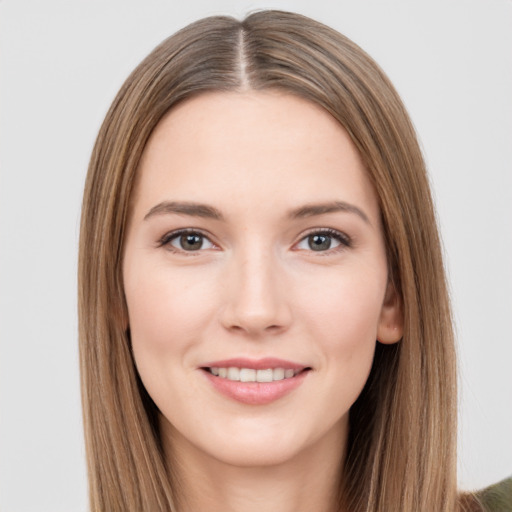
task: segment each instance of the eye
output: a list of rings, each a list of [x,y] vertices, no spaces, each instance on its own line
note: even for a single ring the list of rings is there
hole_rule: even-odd
[[[160,246],[166,246],[173,250],[179,251],[190,252],[200,251],[201,250],[214,248],[215,246],[205,235],[200,232],[189,230],[181,230],[181,231],[169,233],[164,236],[160,242]]]
[[[323,252],[343,247],[350,247],[350,238],[342,233],[331,229],[321,230],[312,232],[302,239],[297,245],[297,249],[319,252]]]

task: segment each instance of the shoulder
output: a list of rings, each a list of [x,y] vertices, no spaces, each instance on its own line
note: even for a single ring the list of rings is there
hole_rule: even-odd
[[[481,491],[477,492],[475,496],[481,504],[486,512],[512,512],[512,476],[498,483],[486,488]]]

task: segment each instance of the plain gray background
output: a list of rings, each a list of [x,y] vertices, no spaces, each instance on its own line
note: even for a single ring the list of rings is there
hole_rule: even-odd
[[[408,0],[274,1],[258,2],[221,0],[177,2],[158,0],[0,0],[0,315],[1,340],[0,379],[0,511],[86,511],[87,501],[79,390],[76,306],[76,258],[81,194],[89,155],[100,123],[117,90],[133,67],[160,41],[189,22],[211,14],[229,14],[240,17],[257,8],[278,8],[297,11],[323,21],[354,39],[380,63],[401,93],[418,131],[430,169],[444,242],[458,333],[461,390],[460,403],[459,477],[462,488],[480,488],[512,473],[512,339],[510,323],[512,315],[512,6],[511,0]]]

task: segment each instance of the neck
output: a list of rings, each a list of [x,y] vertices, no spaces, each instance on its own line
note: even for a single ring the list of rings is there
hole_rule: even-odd
[[[260,466],[236,466],[209,456],[190,443],[175,430],[169,431],[164,435],[164,446],[166,455],[173,470],[178,496],[179,512],[259,512],[263,510],[278,510],[282,512],[340,512],[339,488],[342,477],[343,456],[346,437],[346,425],[335,428],[320,440],[284,462]]]

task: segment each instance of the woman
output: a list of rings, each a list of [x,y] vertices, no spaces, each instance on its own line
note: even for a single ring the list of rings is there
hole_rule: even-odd
[[[453,511],[464,506],[456,491],[455,456],[456,381],[452,325],[436,223],[425,168],[413,128],[398,95],[377,65],[356,45],[328,27],[296,14],[269,11],[254,13],[241,22],[225,17],[206,18],[185,28],[157,47],[127,79],[106,117],[93,152],[84,196],[80,248],[80,338],[82,385],[92,510],[270,510]]]

